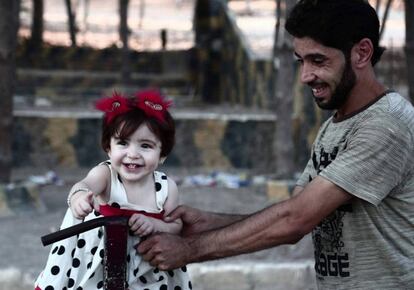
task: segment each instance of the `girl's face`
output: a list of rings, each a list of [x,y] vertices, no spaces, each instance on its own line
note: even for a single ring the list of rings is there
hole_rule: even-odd
[[[132,135],[125,139],[121,139],[117,136],[111,136],[110,147],[108,154],[112,166],[118,173],[123,181],[138,182],[144,181],[148,178],[152,178],[153,172],[164,159],[160,157],[161,147],[161,142],[151,131],[146,124],[142,124]]]

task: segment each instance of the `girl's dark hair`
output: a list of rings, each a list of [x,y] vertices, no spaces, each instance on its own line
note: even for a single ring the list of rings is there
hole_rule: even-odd
[[[323,45],[341,50],[347,56],[354,45],[364,38],[369,38],[373,44],[374,50],[371,62],[373,66],[378,62],[385,49],[379,46],[379,21],[375,9],[370,6],[368,1],[360,0],[301,0],[291,11],[286,21],[285,28],[293,36],[298,38],[309,37]]]
[[[175,122],[171,115],[168,111],[165,110],[164,123],[153,117],[148,117],[144,112],[144,111],[138,108],[135,108],[125,113],[117,116],[108,123],[104,119],[102,122],[102,129],[101,146],[106,153],[110,148],[110,141],[112,136],[116,136],[122,139],[126,139],[136,131],[142,124],[146,124],[153,133],[158,137],[161,142],[161,157],[166,157],[171,152],[175,142]]]

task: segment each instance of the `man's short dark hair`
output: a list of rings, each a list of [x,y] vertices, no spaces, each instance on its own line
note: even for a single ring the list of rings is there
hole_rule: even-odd
[[[379,20],[374,8],[369,5],[368,1],[360,0],[301,0],[292,10],[289,15],[285,25],[286,30],[296,38],[309,37],[323,45],[341,50],[347,57],[354,45],[364,38],[369,38],[373,44],[374,50],[371,62],[373,66],[378,62],[385,48],[379,46]]]

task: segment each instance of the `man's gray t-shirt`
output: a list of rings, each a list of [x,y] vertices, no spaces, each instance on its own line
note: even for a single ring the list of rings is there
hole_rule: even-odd
[[[411,104],[397,93],[388,92],[374,102],[356,113],[341,120],[330,119],[325,122],[319,131],[312,149],[312,156],[297,184],[303,187],[318,175],[332,182],[356,197],[348,204],[342,206],[319,224],[312,233],[315,250],[315,268],[319,287],[323,289],[414,289],[414,110]]]

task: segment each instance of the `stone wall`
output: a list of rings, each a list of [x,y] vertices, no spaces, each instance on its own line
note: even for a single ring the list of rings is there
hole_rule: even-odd
[[[274,115],[249,115],[209,114],[198,112],[191,114],[173,113],[176,119],[176,145],[166,162],[166,166],[195,167],[218,169],[232,169],[236,168],[251,169],[258,172],[268,172],[272,170],[273,158],[272,150],[273,134],[275,123]],[[70,167],[90,167],[107,158],[100,146],[100,133],[101,121],[99,113],[91,112],[65,112],[47,111],[41,112],[15,111],[13,147],[13,167],[20,167],[30,166],[39,168]]]
[[[205,102],[240,104],[249,107],[266,107],[268,98],[273,95],[272,66],[270,59],[263,59],[256,57],[249,47],[242,33],[238,27],[235,18],[228,9],[226,1],[220,0],[198,0],[196,7],[194,25],[196,32],[196,48],[198,63],[198,70],[199,76],[197,84],[198,93]]]

